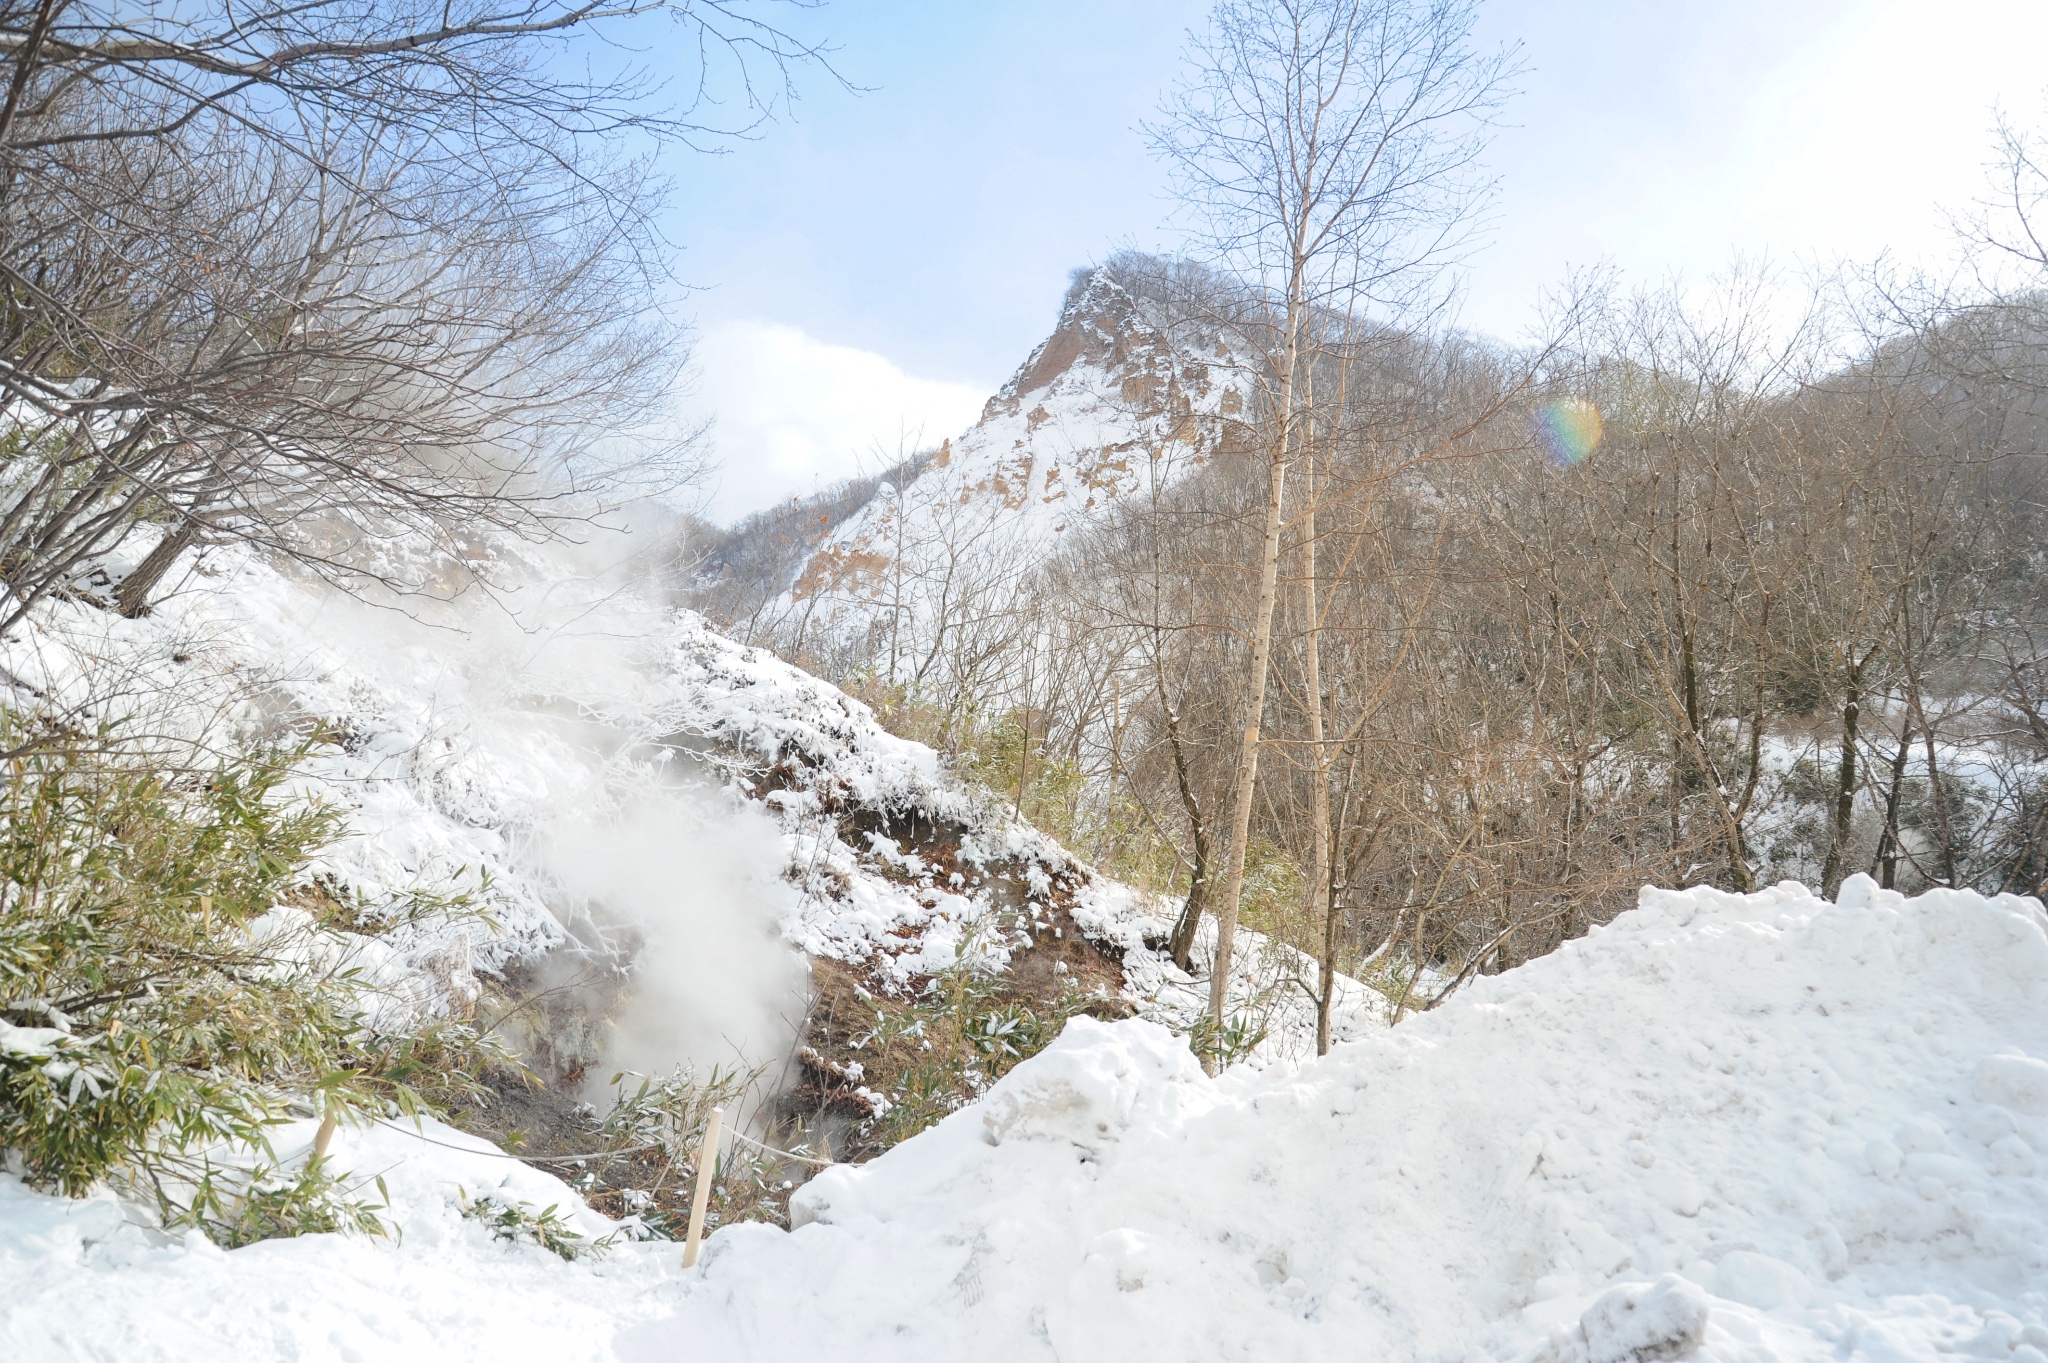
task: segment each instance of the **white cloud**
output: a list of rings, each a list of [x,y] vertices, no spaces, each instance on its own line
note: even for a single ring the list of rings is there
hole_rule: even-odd
[[[1751,100],[1735,167],[1734,202],[1743,234],[1811,250],[1869,257],[1889,248],[1909,259],[1941,258],[1956,248],[1944,212],[1963,213],[1986,192],[1994,102],[2001,102],[2024,126],[2039,127],[2042,119],[2040,52],[2048,41],[2048,7],[2036,0],[1893,0],[1862,5],[1834,25]]]
[[[776,502],[894,462],[899,455],[962,433],[978,416],[988,392],[970,385],[915,377],[876,352],[822,342],[793,326],[755,321],[727,321],[706,326],[696,347],[697,390],[689,406],[715,419],[713,443],[720,470],[709,513],[726,523]]]
[[[2048,3],[2024,0],[1699,0],[1653,8],[1633,0],[1499,0],[1529,35],[1537,67],[1528,101],[1500,140],[1496,161],[1505,185],[1495,247],[1477,258],[1470,321],[1505,335],[1519,335],[1539,290],[1561,284],[1567,267],[1613,260],[1633,285],[1656,286],[1673,274],[1698,287],[1740,257],[1770,260],[1794,276],[1805,261],[1868,260],[1888,251],[1899,264],[1940,268],[1960,252],[1947,215],[1966,214],[1987,190],[1994,103],[2028,129],[2048,129],[2047,76],[2038,57],[2048,43]],[[1545,26],[1552,5],[1569,12],[1571,24]]]

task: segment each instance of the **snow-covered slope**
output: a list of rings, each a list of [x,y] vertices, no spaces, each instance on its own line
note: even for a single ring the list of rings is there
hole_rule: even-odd
[[[1098,876],[995,799],[949,776],[930,748],[889,735],[866,706],[765,651],[734,644],[619,564],[554,556],[507,560],[497,596],[373,605],[236,551],[211,554],[196,585],[136,621],[78,602],[60,603],[0,648],[0,671],[23,704],[78,703],[132,716],[130,728],[217,744],[313,737],[300,787],[348,814],[348,834],[318,867],[331,889],[382,932],[354,944],[394,1006],[429,1013],[470,1008],[487,987],[562,952],[625,969],[640,1018],[613,1018],[646,1043],[627,1058],[635,1068],[731,1062],[737,1044],[752,1064],[784,1057],[806,1008],[798,952],[854,965],[871,986],[899,991],[969,955],[994,970],[1065,914],[1124,962],[1135,1001],[1171,1020],[1193,1015],[1197,991],[1144,943],[1165,932],[1164,907]],[[415,918],[402,911],[411,892],[478,888],[486,914]],[[1312,1023],[1292,991],[1269,991],[1278,1004],[1269,1054],[1299,1053]],[[1338,1021],[1350,1033],[1377,1022],[1378,997],[1352,986]],[[556,1071],[609,1059],[555,1039]],[[1252,951],[1240,985],[1249,993],[1273,970]],[[943,842],[947,873],[922,859]]]
[[[913,1359],[1483,1359],[1617,1363],[1622,1359],[2000,1360],[2035,1363],[2048,1356],[2048,917],[2036,901],[1939,891],[1908,901],[1855,878],[1832,906],[1794,885],[1747,896],[1646,891],[1641,906],[1583,942],[1472,987],[1439,1009],[1305,1065],[1205,1078],[1179,1043],[1152,1023],[1075,1021],[1054,1048],[1010,1073],[986,1098],[865,1167],[828,1170],[799,1195],[800,1228],[732,1227],[714,1237],[698,1270],[680,1271],[673,1245],[625,1245],[594,1267],[559,1264],[530,1247],[496,1245],[455,1211],[458,1187],[474,1196],[493,1160],[386,1131],[347,1137],[341,1154],[360,1171],[388,1170],[406,1240],[395,1246],[318,1237],[224,1253],[196,1244],[152,1245],[99,1204],[57,1204],[0,1184],[0,1351],[10,1359],[247,1357]]]

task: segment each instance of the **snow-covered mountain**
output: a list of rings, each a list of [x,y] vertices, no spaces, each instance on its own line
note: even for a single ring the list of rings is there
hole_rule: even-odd
[[[2037,900],[1941,891],[1910,900],[1853,877],[1833,905],[1790,883],[1755,895],[1653,891],[1614,923],[1389,1029],[1371,990],[1344,991],[1336,1052],[1316,1061],[1297,958],[1252,938],[1236,993],[1261,998],[1270,1034],[1250,1063],[1208,1078],[1179,1036],[1205,992],[1152,949],[1169,911],[1090,869],[837,688],[677,607],[626,555],[506,549],[497,591],[446,602],[361,600],[242,552],[216,549],[153,615],[133,620],[71,598],[0,646],[0,681],[19,703],[96,707],[167,743],[310,740],[299,788],[343,810],[348,831],[317,867],[325,891],[359,907],[342,941],[393,1010],[461,1013],[498,991],[545,1000],[527,1027],[528,1058],[573,1099],[585,1067],[797,1055],[786,1081],[873,1116],[888,1104],[851,1064],[813,998],[902,996],[957,965],[1064,980],[1087,999],[1062,1036],[931,1128],[865,1164],[829,1167],[791,1199],[793,1231],[758,1222],[720,1227],[690,1271],[670,1242],[625,1243],[570,1264],[464,1213],[483,1198],[544,1209],[590,1239],[616,1228],[572,1186],[473,1135],[434,1123],[382,1122],[335,1136],[334,1168],[386,1200],[393,1240],[316,1234],[221,1251],[197,1233],[171,1238],[109,1193],[62,1200],[0,1172],[0,1360],[387,1358],[589,1361],[676,1357],[1057,1360],[1401,1358],[1484,1363],[1621,1363],[1625,1360],[2048,1363],[2048,917]],[[1041,550],[1178,458],[1205,459],[1234,390],[1182,332],[1170,343],[1140,296],[1094,275],[1079,283],[1055,335],[946,458],[846,520],[811,565],[945,531],[954,505],[986,518],[986,544]],[[874,640],[895,602],[864,569],[826,591],[786,593]],[[408,913],[413,891],[474,887],[484,913]],[[311,1122],[276,1134],[287,1161],[311,1146]]]
[[[711,558],[710,578],[767,574],[772,580],[753,583],[766,602],[746,614],[780,627],[780,636],[827,642],[874,660],[891,678],[934,681],[944,668],[933,647],[936,636],[1003,617],[1036,568],[1068,537],[1120,502],[1158,491],[1216,455],[1230,418],[1244,409],[1246,368],[1219,327],[1161,262],[1122,256],[1107,265],[1077,272],[1054,327],[967,431],[840,496],[757,518]],[[758,552],[764,540],[778,541],[773,554]]]

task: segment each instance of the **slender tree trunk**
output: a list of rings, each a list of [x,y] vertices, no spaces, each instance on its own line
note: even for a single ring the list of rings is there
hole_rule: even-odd
[[[1207,855],[1206,837],[1197,832],[1195,851],[1195,863],[1191,871],[1189,888],[1181,914],[1175,925],[1169,944],[1169,952],[1176,965],[1184,971],[1193,971],[1192,948],[1206,905],[1209,866]]]
[[[1879,872],[1881,887],[1894,889],[1900,846],[1898,820],[1904,777],[1910,752],[1912,728],[1909,722],[1902,728],[1891,765],[1884,809],[1884,822],[1876,859],[1876,868]]]
[[[1217,905],[1218,933],[1210,991],[1210,1015],[1220,1029],[1224,1021],[1235,934],[1240,908],[1261,745],[1261,728],[1270,661],[1282,535],[1284,493],[1289,460],[1299,323],[1294,297],[1289,297],[1288,337],[1274,439],[1269,451],[1269,484],[1260,567],[1260,586],[1256,607],[1245,721],[1234,782],[1233,803],[1220,900]]]
[[[1152,537],[1152,639],[1151,656],[1156,691],[1163,714],[1177,791],[1189,824],[1192,846],[1192,865],[1187,897],[1169,942],[1170,957],[1182,971],[1191,971],[1193,946],[1206,905],[1211,868],[1211,853],[1208,816],[1197,796],[1180,725],[1165,674],[1163,608],[1160,594],[1165,569],[1159,558],[1158,536]]]
[[[1322,673],[1320,655],[1320,615],[1313,437],[1306,444],[1302,489],[1304,506],[1302,603],[1306,633],[1304,643],[1304,702],[1307,710],[1312,776],[1310,820],[1312,827],[1311,871],[1306,896],[1311,921],[1321,914],[1317,1032],[1317,1055],[1327,1054],[1330,1048],[1331,1010],[1335,981],[1336,915],[1327,890],[1330,882],[1330,804]]]
[[[1287,465],[1284,458],[1276,456],[1271,463],[1264,547],[1245,718],[1234,783],[1232,812],[1220,900],[1217,906],[1218,934],[1211,984],[1210,1013],[1221,1026],[1226,1008],[1227,984],[1240,908],[1261,746],[1261,729],[1270,660],[1277,587],[1278,551]]]
[[[1670,737],[1672,769],[1675,777],[1668,783],[1666,795],[1667,833],[1671,883],[1676,886],[1686,884],[1687,858],[1683,842],[1682,805],[1683,796],[1682,781],[1679,777],[1684,759],[1682,740],[1674,731]]]
[[[1188,872],[1188,903],[1184,904],[1167,949],[1181,970],[1194,970],[1194,934],[1202,925],[1202,909],[1208,908],[1208,817],[1194,791],[1194,774],[1188,770],[1188,750],[1180,738],[1180,716],[1174,713],[1174,701],[1165,689],[1165,671],[1156,648],[1153,652],[1153,674],[1159,685],[1159,708],[1165,711],[1165,745],[1174,758],[1174,786],[1180,790],[1180,805],[1188,817],[1188,834],[1194,843],[1194,868]]]
[[[1841,743],[1836,786],[1831,841],[1822,876],[1824,893],[1831,898],[1838,890],[1845,867],[1852,822],[1854,797],[1857,780],[1857,749],[1862,665],[1851,654],[1846,673],[1846,693],[1842,713]]]
[[[1761,746],[1765,720],[1765,690],[1760,667],[1755,684],[1755,700],[1749,724],[1748,770],[1742,795],[1731,809],[1726,796],[1716,782],[1715,798],[1723,813],[1731,865],[1731,876],[1738,891],[1746,893],[1755,889],[1754,877],[1748,861],[1745,820],[1761,778],[1762,770]]]
[[[1950,811],[1940,773],[1935,732],[1925,713],[1920,669],[1915,664],[1910,605],[1902,607],[1902,620],[1908,650],[1904,657],[1908,707],[1908,723],[1918,729],[1926,756],[1930,796],[1936,820],[1943,884],[1952,888],[1956,882],[1955,846]]]
[[[1190,826],[1192,843],[1192,864],[1188,894],[1179,920],[1175,926],[1169,946],[1171,957],[1182,971],[1191,971],[1193,944],[1206,906],[1211,868],[1211,852],[1206,819],[1195,796],[1174,720],[1169,709],[1169,742],[1174,762],[1177,785]]]
[[[1954,887],[1957,880],[1957,869],[1952,821],[1939,769],[1935,738],[1931,725],[1926,722],[1923,709],[1920,715],[1920,730],[1927,761],[1930,793],[1936,817],[1936,826],[1940,841],[1940,861],[1944,885]]]
[[[121,582],[116,592],[116,604],[121,615],[132,618],[146,615],[150,608],[150,597],[176,561],[199,537],[196,523],[188,519],[164,536],[137,567]]]

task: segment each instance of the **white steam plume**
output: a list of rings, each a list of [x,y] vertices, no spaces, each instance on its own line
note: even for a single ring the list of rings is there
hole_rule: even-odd
[[[783,855],[778,834],[766,816],[750,808],[732,808],[707,794],[681,789],[646,795],[603,822],[565,818],[550,831],[543,856],[555,879],[608,935],[639,939],[626,1004],[613,1020],[616,1031],[606,1074],[590,1074],[589,1088],[601,1092],[612,1071],[623,1069],[660,1076],[685,1063],[705,1072],[713,1065],[759,1065],[781,1060],[792,1046],[805,1002],[806,973],[801,957],[781,938],[780,920],[795,907],[795,891],[779,878]]]

